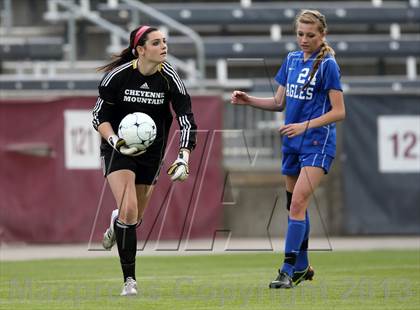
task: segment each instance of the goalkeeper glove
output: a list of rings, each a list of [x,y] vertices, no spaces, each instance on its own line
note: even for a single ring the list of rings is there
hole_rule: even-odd
[[[172,181],[183,181],[187,179],[189,175],[188,161],[189,159],[189,151],[185,149],[181,149],[179,152],[178,157],[174,162],[169,168],[167,172],[167,173],[170,177]]]
[[[146,152],[144,151],[146,150],[139,150],[138,148],[134,147],[128,147],[124,139],[120,138],[116,135],[110,135],[112,136],[108,137],[108,142],[115,150],[124,155],[131,156],[138,156]]]
[[[116,135],[115,134],[110,136],[109,136],[107,140],[110,146],[116,150],[118,152],[120,152],[121,147],[126,145],[126,143],[124,139],[120,138]]]
[[[120,149],[121,154],[129,156],[138,156],[146,152],[146,150],[140,150],[136,147],[132,147],[122,146]]]

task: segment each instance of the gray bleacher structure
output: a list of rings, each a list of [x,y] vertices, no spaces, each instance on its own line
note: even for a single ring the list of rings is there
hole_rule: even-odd
[[[243,1],[219,2],[189,1],[165,3],[158,1],[114,0],[0,0],[2,18],[0,32],[0,87],[2,95],[9,94],[15,95],[38,91],[65,94],[95,94],[100,76],[95,69],[110,59],[110,54],[123,49],[127,44],[129,30],[140,24],[152,24],[158,26],[167,34],[169,43],[170,61],[179,71],[191,92],[197,91],[222,90],[227,102],[232,89],[241,89],[264,95],[270,95],[276,87],[272,79],[288,51],[297,49],[293,26],[294,15],[304,8],[317,9],[326,15],[329,26],[328,41],[337,53],[337,59],[341,67],[345,92],[420,93],[419,63],[420,53],[420,9],[418,0],[390,1],[369,0],[363,1]],[[245,108],[239,111],[226,104],[225,113],[225,128],[241,128],[250,129],[251,153],[258,149],[261,155],[278,160],[280,149],[278,135],[275,130],[281,121],[277,114]],[[224,138],[230,148],[225,148],[225,155],[241,155],[246,157],[249,149],[235,145],[239,134],[233,131]],[[260,129],[259,133],[252,133],[252,129]]]
[[[184,3],[157,3],[152,6],[163,14],[190,28],[200,35],[204,47],[207,75],[198,79],[190,78],[186,72],[181,72],[192,89],[205,86],[220,88],[237,87],[245,79],[249,79],[244,88],[262,90],[261,79],[266,77],[261,57],[272,76],[278,68],[283,58],[288,52],[297,48],[292,26],[294,16],[302,8],[317,8],[326,15],[330,30],[328,40],[337,53],[337,58],[342,68],[343,80],[351,89],[355,77],[366,77],[371,80],[370,87],[377,82],[379,87],[393,88],[392,83],[398,82],[401,88],[418,88],[420,84],[418,75],[420,48],[420,9],[417,1],[339,1],[309,2],[305,1],[283,2],[238,1],[214,3],[198,2]],[[76,75],[92,69],[90,76],[94,78],[91,82],[85,77],[78,77],[84,81],[84,88],[96,88],[97,79],[94,69],[96,65],[109,59],[109,52],[116,52],[125,46],[126,42],[112,35],[112,27],[122,30],[121,36],[128,36],[128,29],[140,23],[162,26],[169,35],[169,50],[173,57],[198,68],[197,49],[190,37],[183,35],[161,21],[136,9],[127,3],[137,2],[141,6],[141,2],[133,0],[79,0],[75,1],[45,0],[36,1],[36,16],[30,19],[42,25],[20,25],[22,19],[19,15],[20,8],[33,6],[34,1],[22,0],[2,0],[2,16],[12,15],[13,25],[3,25],[0,34],[0,54],[3,69],[0,81],[1,89],[15,89],[13,82],[23,75],[16,63],[26,62],[25,79],[21,81],[19,88],[37,87],[35,83],[29,83],[31,67],[40,69],[39,60],[46,69],[41,72],[31,71],[36,78],[33,82],[48,82],[51,89],[68,89],[63,82],[66,77],[77,87]],[[51,8],[59,1],[73,4],[79,11],[73,11],[63,6],[55,5],[55,13]],[[40,28],[39,36],[25,35],[24,28]],[[71,19],[75,20],[77,37],[71,41]],[[61,30],[54,34],[43,35],[44,29],[56,27]],[[240,62],[228,61],[237,58],[255,58],[255,61]],[[100,18],[113,26],[106,27],[96,21]],[[67,72],[62,62],[70,62]],[[82,71],[74,70],[84,65],[86,69]],[[11,12],[4,12],[8,5]]]

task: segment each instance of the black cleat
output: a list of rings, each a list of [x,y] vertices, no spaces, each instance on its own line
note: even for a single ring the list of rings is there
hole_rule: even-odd
[[[309,265],[305,270],[301,271],[296,271],[294,272],[292,280],[294,285],[296,286],[297,285],[303,281],[307,280],[312,281],[315,273],[313,268]]]
[[[272,281],[269,285],[269,288],[277,289],[281,288],[288,289],[293,287],[292,279],[288,274],[284,272],[280,272],[276,279]]]

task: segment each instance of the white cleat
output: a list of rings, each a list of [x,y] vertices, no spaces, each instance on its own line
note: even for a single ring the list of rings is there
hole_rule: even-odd
[[[129,277],[125,281],[123,289],[120,295],[123,296],[133,296],[137,295],[137,284],[135,280],[133,278]]]
[[[102,242],[102,245],[105,250],[111,250],[111,249],[114,245],[116,242],[116,238],[115,234],[114,229],[108,228],[104,234]]]
[[[109,250],[113,247],[116,242],[116,237],[113,226],[114,226],[114,223],[118,216],[118,209],[114,209],[111,215],[111,219],[109,228],[105,231],[102,242],[102,245],[104,249]]]

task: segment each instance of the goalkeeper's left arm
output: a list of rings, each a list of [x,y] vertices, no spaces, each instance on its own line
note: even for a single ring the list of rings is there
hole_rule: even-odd
[[[170,167],[168,173],[173,181],[177,180],[182,181],[186,180],[189,174],[188,163],[190,152],[196,147],[196,132],[197,128],[192,111],[191,99],[186,89],[184,84],[175,71],[171,68],[169,64],[165,63],[163,69],[169,71],[168,78],[170,85],[172,107],[175,112],[181,133],[180,134],[180,140],[178,157]]]
[[[192,115],[191,111],[189,114],[181,115],[177,117],[178,123],[181,130],[180,137],[180,147],[177,159],[173,163],[170,167],[167,172],[170,176],[172,181],[183,181],[187,179],[189,175],[189,169],[188,165],[190,152],[195,148],[196,144],[196,129],[197,127],[194,121],[193,113]]]

